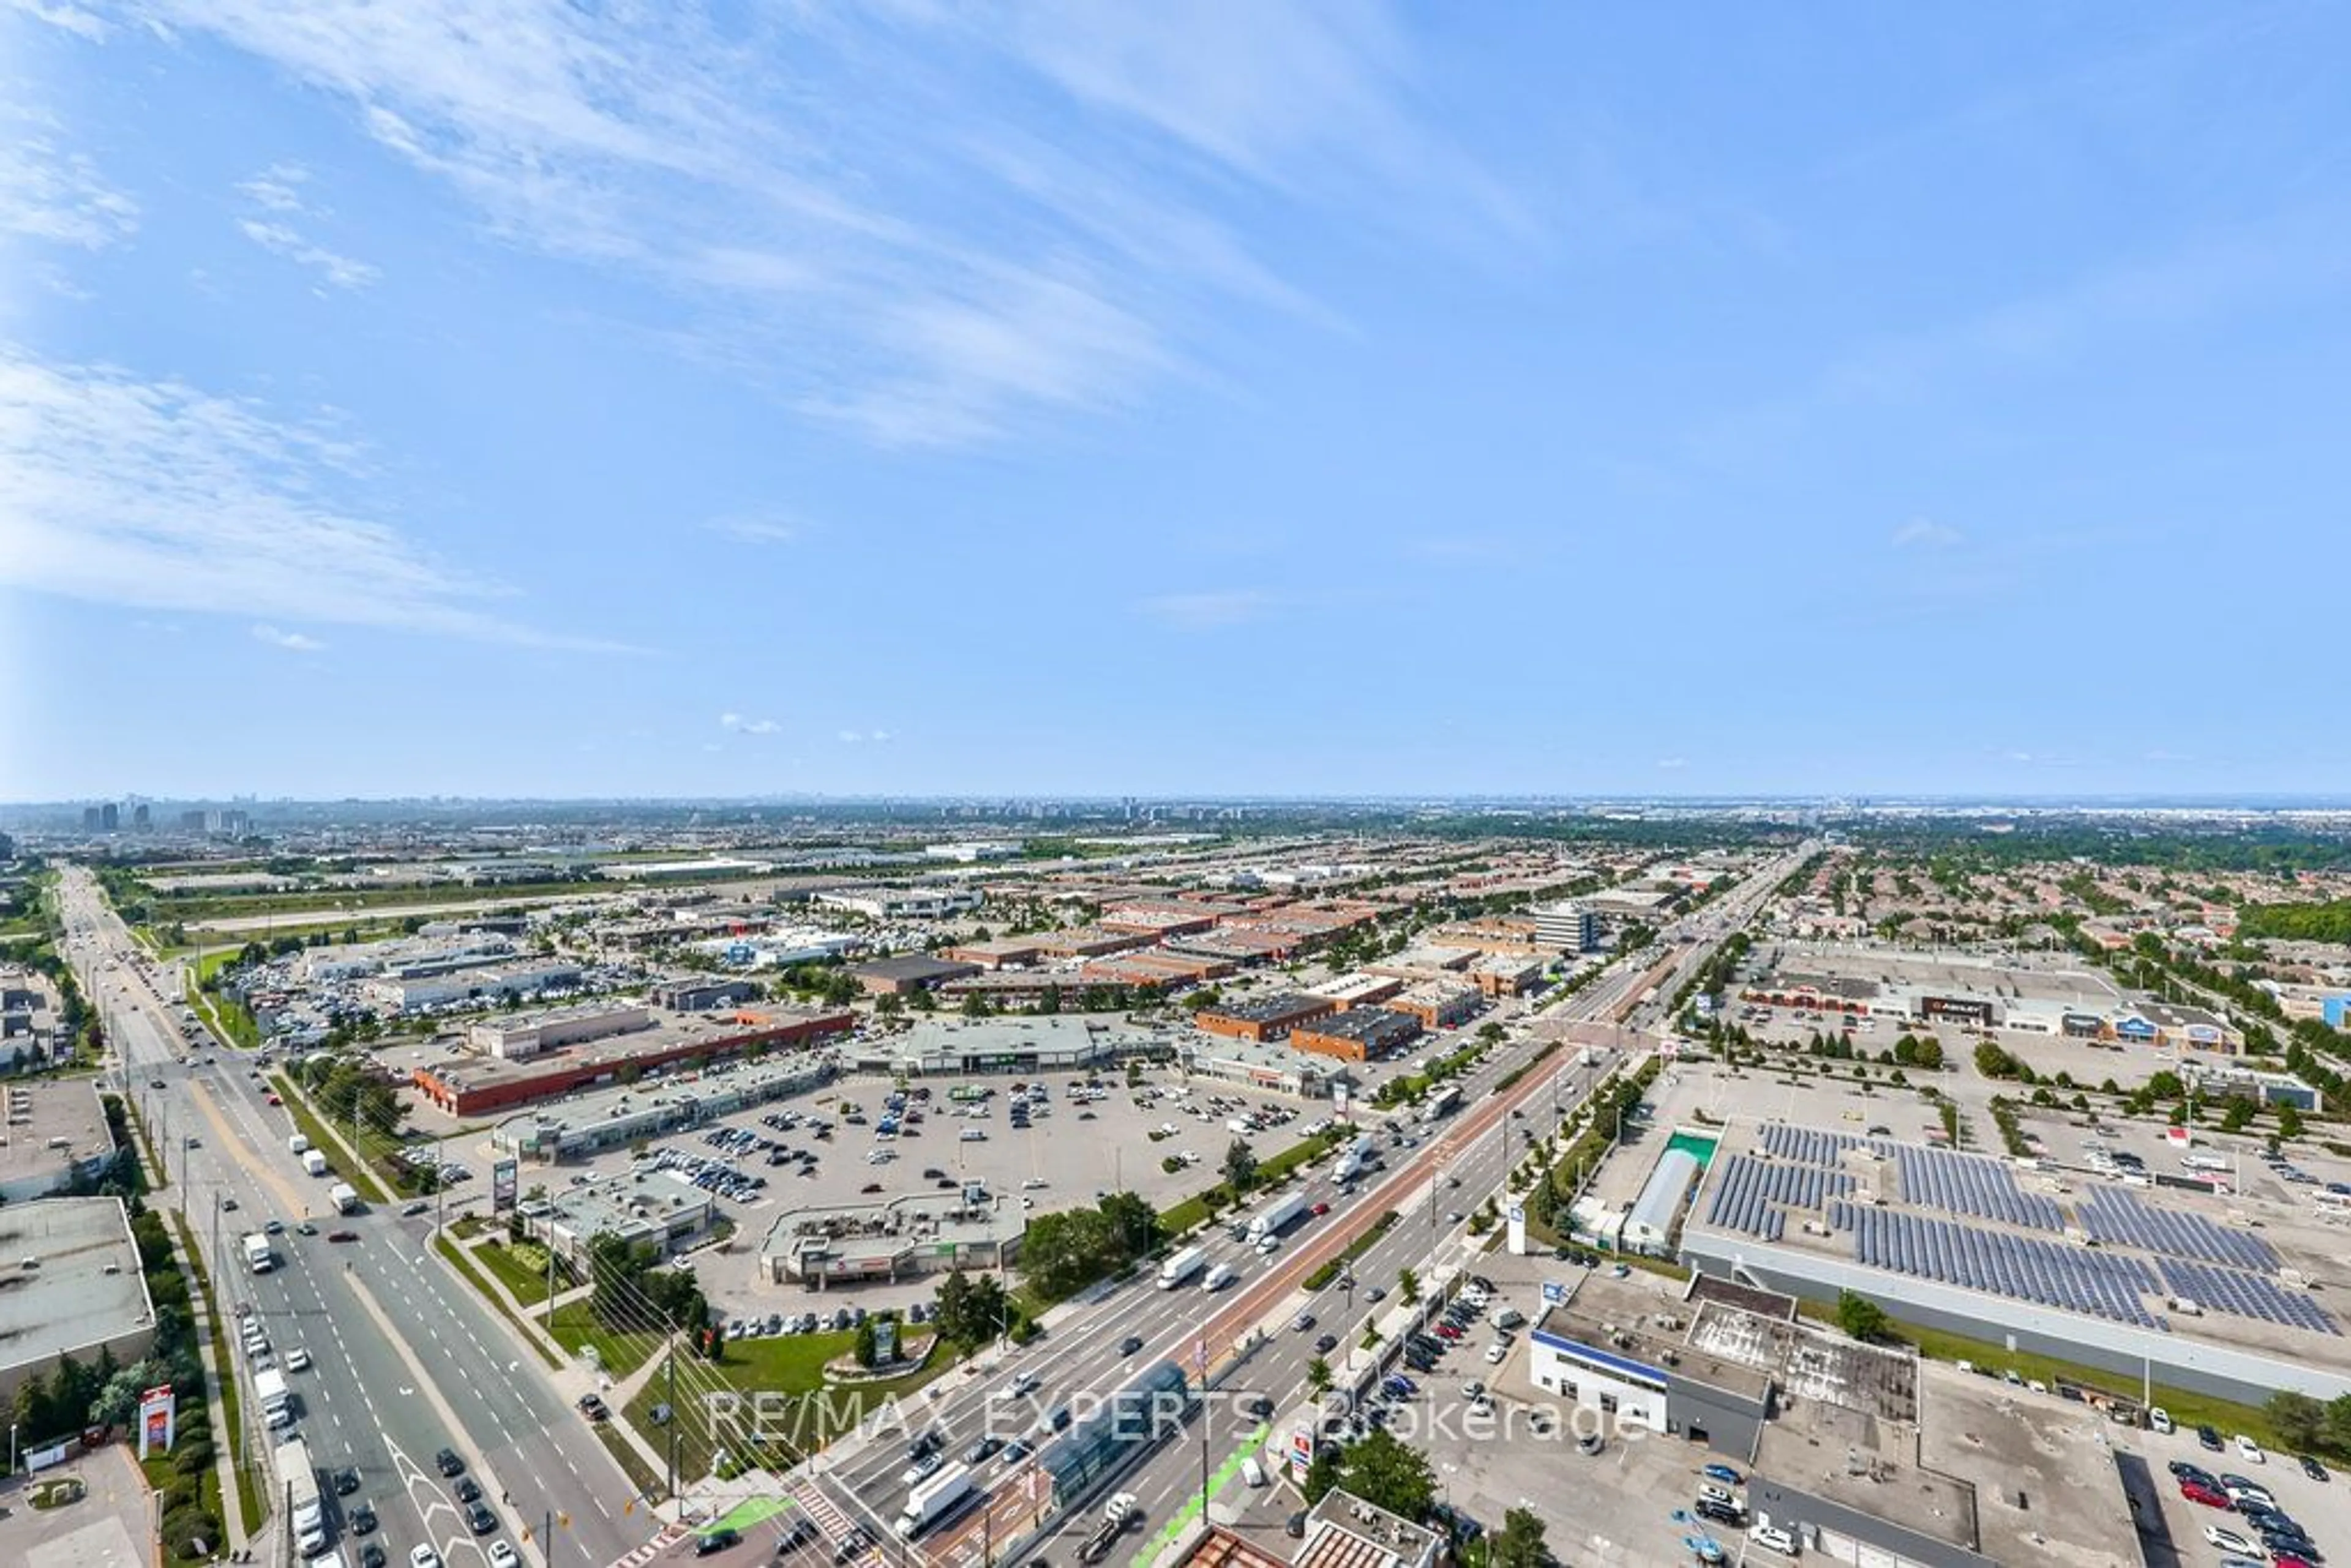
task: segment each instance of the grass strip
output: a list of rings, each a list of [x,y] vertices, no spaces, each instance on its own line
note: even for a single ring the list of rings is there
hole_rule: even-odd
[[[522,1337],[550,1369],[561,1370],[562,1363],[535,1327],[520,1319],[505,1299],[464,1254],[464,1250],[444,1236],[434,1236],[433,1242],[434,1248],[475,1290],[490,1305],[517,1329]]]
[[[307,1096],[286,1073],[272,1073],[267,1080],[274,1091],[277,1092],[298,1130],[315,1149],[342,1151],[349,1173],[345,1178],[369,1201],[380,1204],[392,1202],[391,1196],[363,1158],[338,1131],[331,1129],[311,1106]]]
[[[254,1466],[242,1417],[241,1396],[217,1301],[204,1263],[183,1218],[172,1211],[163,1211],[179,1241],[182,1260],[204,1303],[207,1336],[211,1343],[226,1432],[214,1434],[215,1447],[226,1443],[237,1480],[238,1508],[244,1533],[249,1537],[259,1530],[264,1517],[261,1491],[253,1473]],[[209,1473],[214,1518],[223,1518],[215,1466]]]

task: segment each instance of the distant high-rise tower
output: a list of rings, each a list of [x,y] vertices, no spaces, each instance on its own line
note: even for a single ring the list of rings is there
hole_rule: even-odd
[[[118,831],[120,825],[120,811],[116,803],[107,802],[99,808],[100,820],[99,824],[100,831],[107,832]]]
[[[152,825],[152,816],[149,803],[137,803],[133,808],[131,824],[134,831],[143,833],[149,831]]]
[[[83,831],[94,833],[101,830],[101,810],[99,806],[93,805],[85,808],[82,814]]]

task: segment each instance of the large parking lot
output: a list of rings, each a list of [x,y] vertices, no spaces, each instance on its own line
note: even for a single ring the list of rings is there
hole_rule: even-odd
[[[760,1316],[803,1303],[799,1289],[776,1287],[756,1279],[759,1243],[778,1215],[791,1208],[877,1203],[919,1192],[979,1184],[1037,1212],[1092,1205],[1103,1194],[1124,1187],[1163,1208],[1213,1184],[1234,1136],[1246,1136],[1261,1160],[1277,1155],[1319,1126],[1328,1109],[1221,1082],[1186,1080],[1173,1068],[1147,1069],[1132,1090],[1123,1071],[920,1080],[900,1091],[887,1079],[845,1079],[800,1098],[779,1101],[654,1141],[643,1152],[644,1167],[674,1168],[715,1195],[736,1230],[729,1241],[696,1254],[704,1291],[723,1312]],[[937,1281],[927,1278],[858,1288],[857,1300],[870,1309],[928,1300]],[[578,1185],[633,1167],[634,1156],[618,1148],[590,1164],[566,1166],[547,1179]]]

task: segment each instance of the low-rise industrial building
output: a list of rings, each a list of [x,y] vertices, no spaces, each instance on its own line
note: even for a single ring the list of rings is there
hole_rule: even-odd
[[[984,904],[984,892],[975,888],[914,887],[910,888],[878,887],[822,892],[813,894],[813,902],[821,905],[847,910],[880,921],[940,919],[977,910]]]
[[[1392,1055],[1420,1036],[1423,1026],[1416,1017],[1383,1007],[1366,1007],[1333,1013],[1293,1029],[1288,1040],[1291,1049],[1355,1061],[1377,1061]]]
[[[673,1012],[701,1012],[727,1008],[759,998],[761,988],[749,979],[697,977],[667,982],[655,988],[653,993],[655,1005]]]
[[[664,1259],[685,1249],[708,1230],[716,1213],[713,1196],[675,1171],[622,1172],[585,1185],[556,1190],[542,1201],[523,1206],[522,1216],[528,1232],[576,1268],[585,1266],[594,1237],[609,1233],[633,1246],[645,1244]]]
[[[402,1012],[460,1002],[496,1002],[510,997],[528,997],[545,990],[579,985],[583,975],[579,964],[559,960],[544,960],[491,967],[465,968],[430,976],[409,977],[381,977],[365,981],[360,989],[363,999],[388,1011]]]
[[[1404,990],[1405,981],[1396,977],[1359,970],[1333,977],[1305,988],[1310,994],[1327,998],[1342,1009],[1375,1005]]]
[[[1145,1059],[1173,1055],[1173,1044],[1153,1032],[1086,1017],[1056,1014],[975,1019],[947,1018],[919,1020],[904,1032],[857,1042],[853,1059],[860,1069],[911,1076],[965,1075],[989,1072],[1019,1074],[1075,1071],[1109,1065],[1132,1057]]]
[[[1510,955],[1490,954],[1479,959],[1469,970],[1469,977],[1485,998],[1497,999],[1524,995],[1541,988],[1546,967],[1541,960]]]
[[[12,1402],[19,1386],[34,1375],[47,1375],[68,1355],[87,1368],[110,1350],[116,1364],[127,1366],[142,1359],[154,1344],[155,1317],[123,1200],[115,1197],[51,1198],[37,1202],[9,1202],[0,1212],[0,1402]]]
[[[0,1139],[0,1204],[14,1206],[54,1193],[99,1175],[116,1152],[94,1079],[43,1079],[10,1082],[0,1088],[0,1103],[5,1106],[5,1136]],[[0,1257],[8,1255],[0,1244]]]
[[[980,966],[922,954],[906,954],[852,966],[848,972],[870,996],[904,996],[920,990],[935,988],[942,983],[982,973]]]
[[[604,1001],[479,1021],[467,1026],[466,1048],[487,1056],[512,1061],[527,1060],[549,1051],[654,1028],[653,1015],[640,1003]]]
[[[1412,1017],[1426,1030],[1437,1030],[1453,1027],[1477,1015],[1484,999],[1478,987],[1463,985],[1457,979],[1449,982],[1424,982],[1410,988],[1378,1004],[1383,1008]]]
[[[797,1283],[814,1291],[849,1283],[893,1281],[928,1272],[996,1268],[1011,1262],[1026,1228],[1023,1209],[974,1184],[956,1192],[915,1193],[885,1201],[792,1209],[778,1215],[761,1244],[758,1270],[771,1284]]]
[[[504,1120],[491,1132],[492,1145],[498,1153],[539,1164],[591,1158],[604,1152],[709,1123],[750,1107],[816,1091],[837,1076],[840,1062],[831,1051],[750,1064],[724,1064],[655,1083],[610,1087]]]
[[[1189,1076],[1238,1084],[1266,1092],[1311,1100],[1330,1098],[1343,1089],[1352,1092],[1360,1080],[1345,1061],[1291,1050],[1285,1044],[1263,1043],[1238,1038],[1194,1035],[1180,1050],[1184,1070]]]
[[[686,1064],[724,1060],[757,1050],[804,1045],[849,1031],[857,1020],[850,1011],[764,1009],[711,1018],[698,1017],[668,1023],[527,1061],[466,1056],[415,1067],[411,1078],[420,1092],[449,1114],[472,1116]]]
[[[1298,1026],[1330,1015],[1338,1009],[1329,998],[1301,991],[1283,991],[1265,997],[1222,1004],[1196,1013],[1193,1022],[1207,1032],[1258,1042],[1281,1040]]]
[[[961,944],[944,949],[943,956],[975,965],[988,971],[1026,968],[1040,962],[1044,951],[1036,938],[1005,936]]]

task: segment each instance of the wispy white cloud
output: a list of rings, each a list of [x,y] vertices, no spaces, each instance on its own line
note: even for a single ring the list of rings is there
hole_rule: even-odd
[[[1679,770],[1687,767],[1687,759],[1678,756],[1657,758],[1655,765],[1657,768],[1665,770]]]
[[[107,182],[89,157],[62,149],[47,134],[11,135],[0,131],[0,233],[89,250],[99,250],[127,240],[138,230],[138,204]]]
[[[13,0],[13,7],[19,13],[92,42],[103,42],[111,29],[103,19],[90,11],[61,0]]]
[[[1906,521],[1893,532],[1890,542],[1897,549],[1930,550],[1949,549],[1963,542],[1964,535],[1958,528],[1925,517],[1917,517]]]
[[[349,257],[310,242],[296,230],[283,223],[245,219],[238,222],[239,232],[263,248],[319,273],[325,283],[340,289],[354,289],[371,286],[380,278],[379,269],[369,264]]]
[[[837,737],[841,743],[847,745],[873,744],[885,744],[893,738],[891,732],[879,728],[864,731],[845,728],[839,731]]]
[[[239,218],[236,227],[248,239],[264,249],[316,272],[329,286],[346,290],[369,287],[380,279],[379,268],[319,245],[294,225],[297,217],[319,218],[328,215],[308,197],[311,176],[306,165],[282,162],[237,184],[236,193],[266,216]]]
[[[237,184],[235,190],[252,204],[266,211],[281,214],[298,214],[309,210],[304,193],[311,178],[309,169],[299,162],[282,162]]]
[[[1165,624],[1186,630],[1209,630],[1237,625],[1261,618],[1276,607],[1277,597],[1262,589],[1246,588],[1157,595],[1139,601],[1137,608],[1144,614]]]
[[[795,407],[885,445],[967,444],[1026,429],[1046,415],[1123,408],[1159,378],[1192,368],[1215,308],[1235,301],[1324,319],[1210,211],[1239,186],[1343,220],[1454,235],[1520,234],[1508,193],[1451,143],[1417,100],[1416,50],[1383,6],[1185,6],[1178,21],[1141,9],[1069,5],[957,9],[911,0],[866,7],[772,7],[716,16],[701,6],[608,7],[517,0],[486,21],[474,0],[316,0],[291,10],[271,0],[153,0],[159,21],[244,48],[346,106],[369,137],[455,192],[501,237],[559,257],[654,281],[681,304],[643,329],[766,383]],[[300,198],[300,182],[277,181],[265,197]]]
[[[256,640],[286,651],[307,653],[323,651],[327,645],[324,642],[298,632],[289,632],[266,623],[257,623],[251,628],[251,633]]]
[[[110,367],[49,363],[0,342],[0,583],[77,599],[153,610],[241,614],[262,621],[363,625],[542,647],[614,650],[616,643],[547,633],[492,612],[504,591],[427,554],[391,524],[361,514],[340,498],[372,476],[365,451],[330,425],[285,420],[247,401],[220,397],[179,382],[148,382]]]
[[[718,721],[721,727],[729,731],[751,735],[771,735],[778,732],[780,727],[776,721],[767,718],[751,718],[735,712],[727,712],[721,715]]]
[[[797,518],[775,514],[755,513],[724,517],[711,520],[704,526],[708,531],[737,542],[754,545],[772,545],[798,542],[805,537],[807,530]]]

